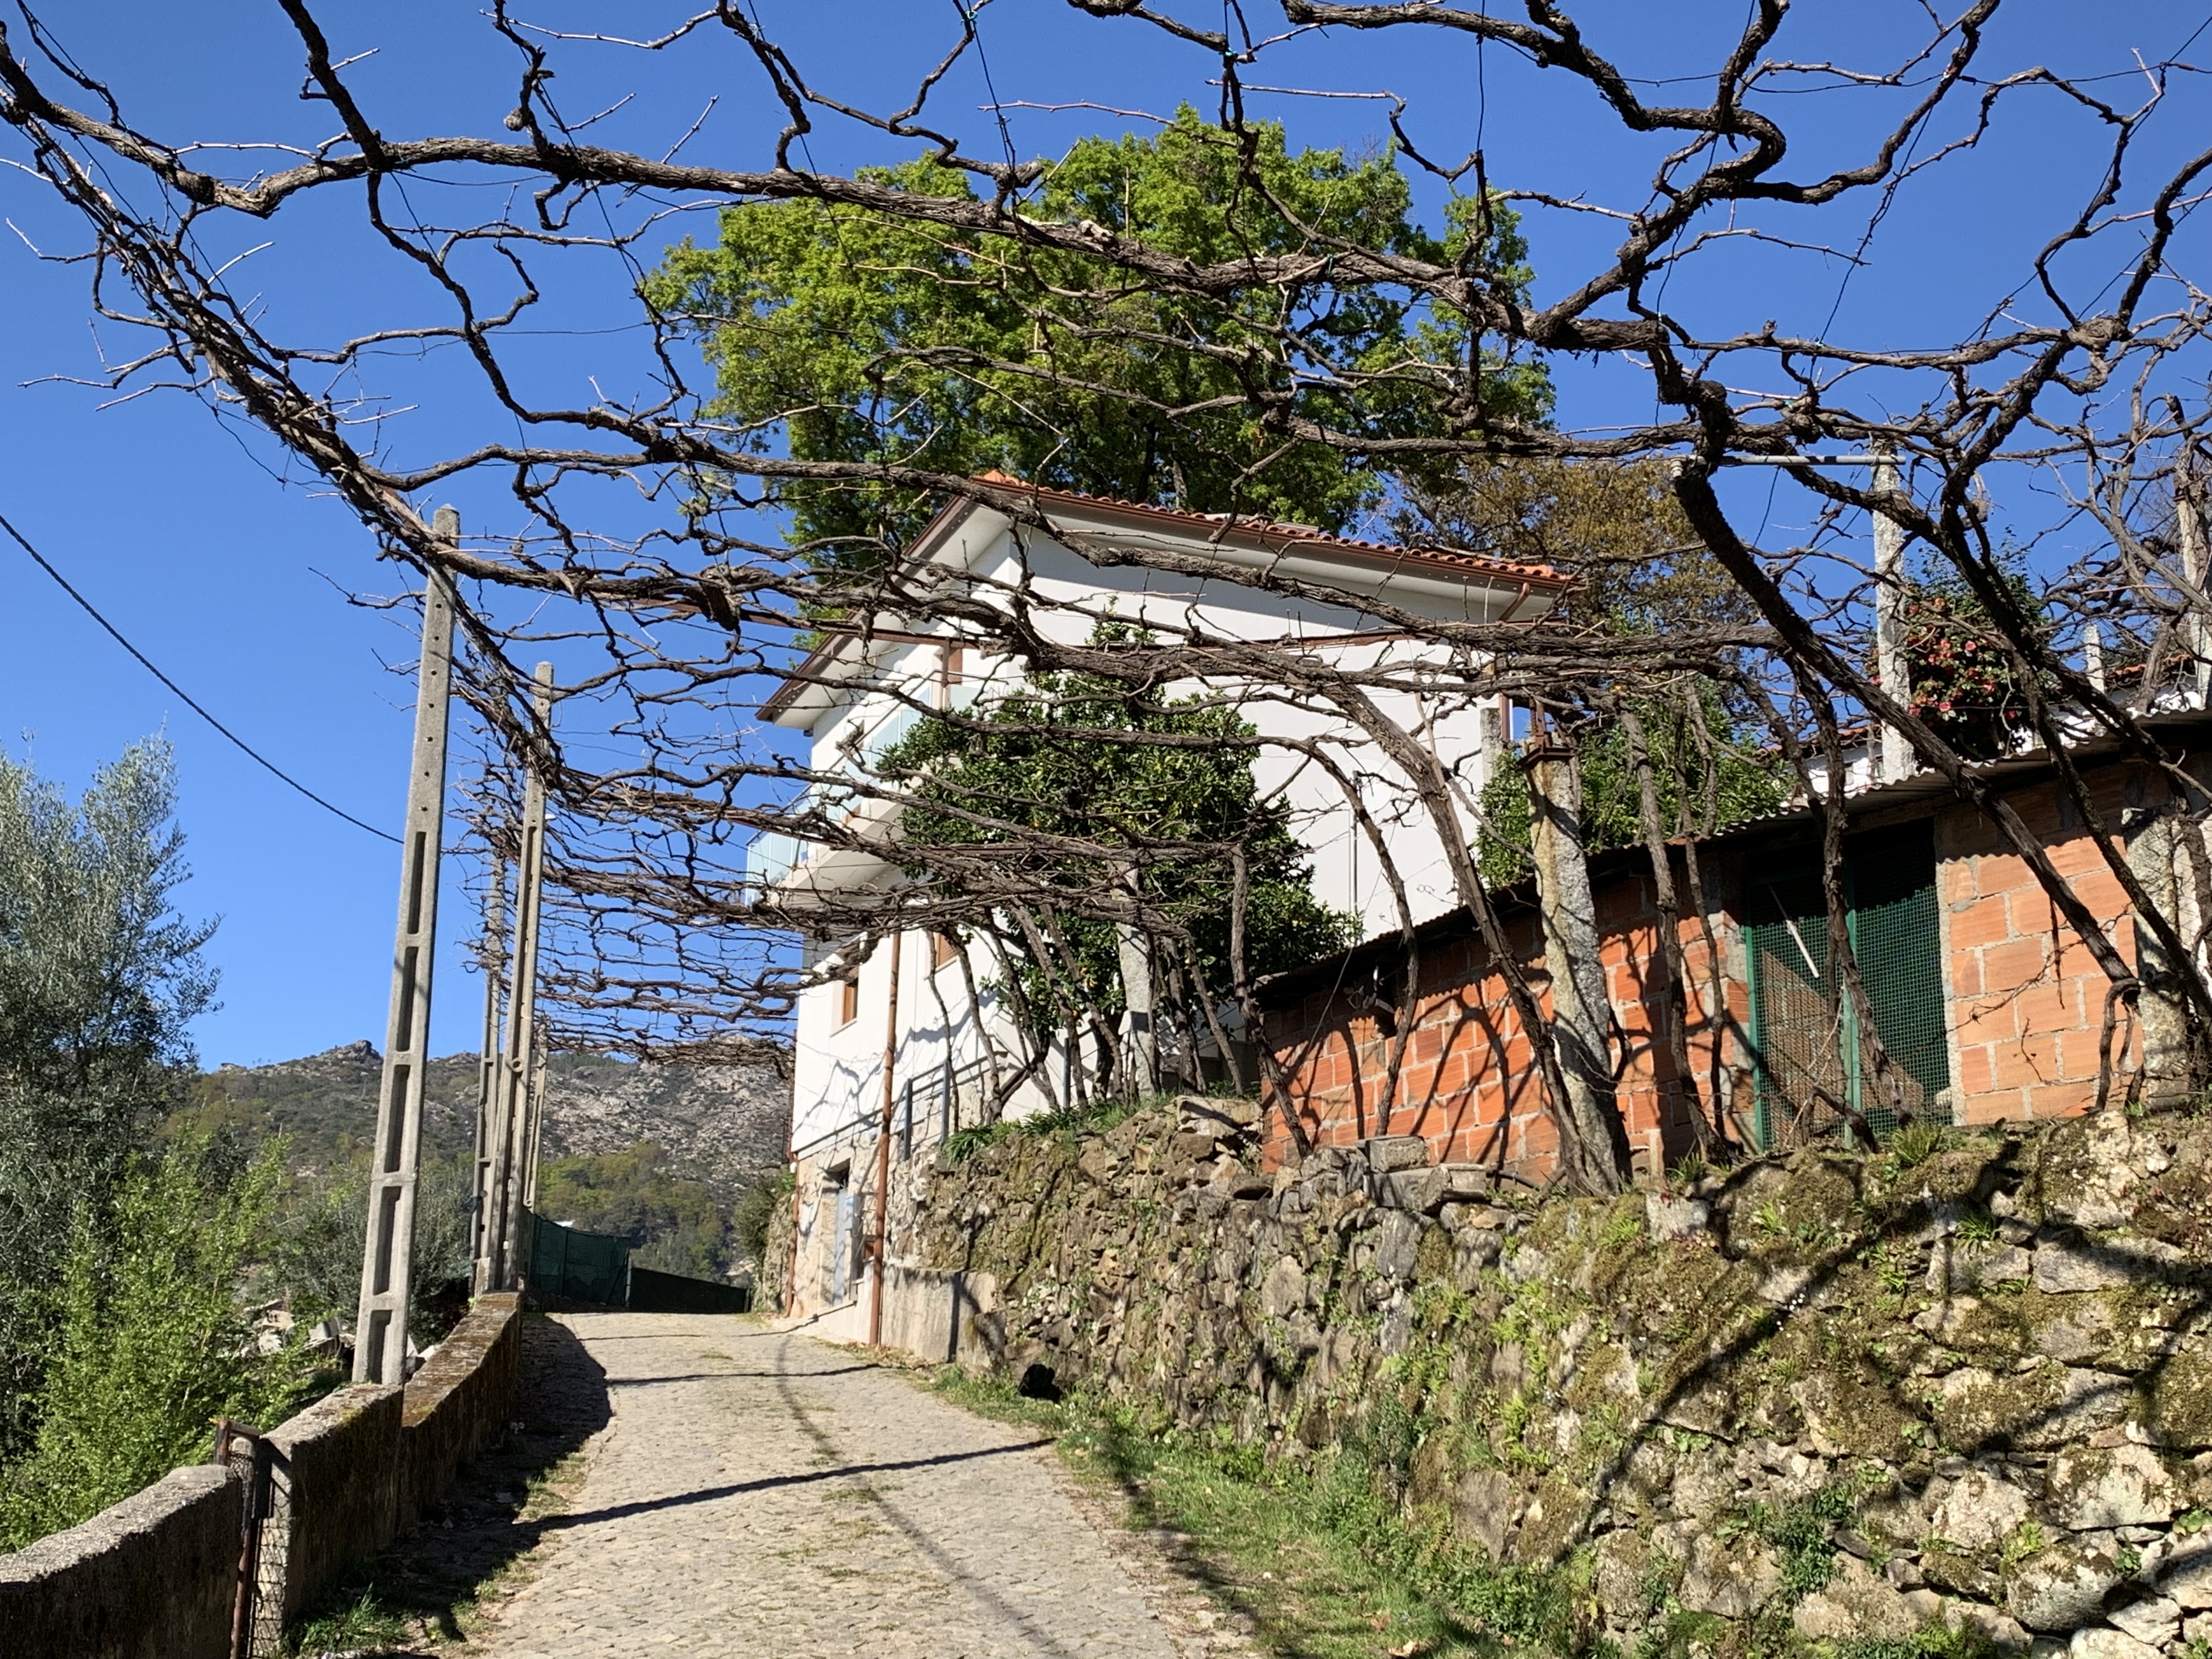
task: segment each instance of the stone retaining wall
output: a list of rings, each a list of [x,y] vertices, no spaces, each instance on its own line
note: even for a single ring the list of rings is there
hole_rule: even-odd
[[[2212,1638],[2212,1123],[2106,1116],[2014,1131],[1998,1126],[1893,1156],[1818,1150],[1613,1200],[1543,1200],[1474,1166],[1431,1166],[1419,1139],[1385,1138],[1262,1173],[1247,1107],[1191,1102],[1181,1118],[1147,1113],[1100,1137],[1010,1133],[959,1168],[922,1172],[895,1193],[895,1235],[919,1308],[960,1274],[975,1304],[949,1337],[928,1320],[927,1357],[1053,1372],[1136,1406],[1153,1424],[1263,1446],[1271,1458],[1305,1462],[1352,1449],[1368,1461],[1377,1492],[1461,1551],[1570,1584],[1580,1644],[1607,1638],[1622,1652],[1778,1652],[1836,1639],[1905,1640],[1938,1626],[2006,1648],[2069,1644],[2078,1659],[2155,1659]]]
[[[356,1563],[388,1545],[450,1481],[459,1466],[503,1433],[511,1413],[520,1352],[518,1297],[483,1297],[405,1389],[361,1385],[338,1389],[270,1433],[278,1455],[273,1511],[265,1528],[262,1594],[282,1607],[288,1622],[322,1597]],[[221,1659],[228,1650],[244,1488],[237,1471],[204,1466],[184,1468],[78,1526],[0,1559],[0,1627],[6,1650],[52,1659]]]

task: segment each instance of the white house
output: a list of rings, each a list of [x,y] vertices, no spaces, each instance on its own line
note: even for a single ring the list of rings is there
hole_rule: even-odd
[[[1291,645],[1339,668],[1400,667],[1403,683],[1375,696],[1385,713],[1435,753],[1471,799],[1505,740],[1498,702],[1469,694],[1464,666],[1447,673],[1449,653],[1362,607],[1373,603],[1431,620],[1499,623],[1541,616],[1565,584],[1550,569],[1330,537],[1303,526],[1243,522],[992,480],[1027,496],[1053,527],[1049,536],[974,500],[953,502],[917,538],[902,576],[942,596],[985,601],[1057,642],[1083,643],[1106,621],[1139,624],[1160,642]],[[832,975],[799,994],[796,1021],[793,1158],[798,1174],[793,1308],[836,1337],[868,1339],[879,1303],[870,1232],[889,1182],[950,1132],[971,1124],[982,1101],[985,1043],[1008,1018],[985,988],[1000,969],[934,933],[910,931],[862,956],[840,937],[804,935],[807,965]],[[1378,833],[1401,874],[1417,923],[1457,903],[1439,848],[1402,775],[1346,719],[1258,684],[1213,684],[1262,738],[1255,780],[1291,804],[1294,831],[1310,853],[1316,898],[1358,916],[1368,934],[1395,929],[1403,921],[1372,842]],[[961,707],[1020,684],[1025,670],[974,632],[935,619],[900,625],[879,617],[870,635],[830,634],[763,707],[765,718],[810,736],[812,769],[866,779],[872,762],[934,707]],[[761,836],[747,872],[803,930],[810,898],[830,893],[890,901],[902,878],[881,852]],[[896,804],[819,783],[810,802],[832,820],[880,844],[896,839]],[[1063,1098],[1076,1056],[1062,1052],[1007,1105],[1018,1115]],[[1180,558],[1234,566],[1243,580],[1172,571]],[[1376,826],[1363,832],[1345,793],[1348,779]],[[1300,742],[1331,764],[1267,738]]]

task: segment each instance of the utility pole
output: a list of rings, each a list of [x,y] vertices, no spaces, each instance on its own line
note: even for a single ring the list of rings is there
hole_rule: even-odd
[[[505,1040],[497,1073],[485,1194],[488,1204],[483,1235],[483,1250],[473,1275],[481,1291],[515,1288],[515,1245],[522,1226],[520,1181],[527,1087],[535,1053],[535,989],[542,884],[545,805],[542,764],[535,753],[527,758],[517,867],[516,910]],[[534,703],[540,728],[550,729],[553,665],[549,662],[537,665]]]
[[[424,1078],[429,1034],[438,890],[447,771],[453,621],[452,592],[442,572],[432,568],[426,583],[417,702],[403,853],[392,988],[369,1182],[363,1266],[356,1329],[354,1381],[390,1385],[404,1382]],[[434,516],[434,535],[450,545],[459,538],[456,510],[443,507]]]
[[[1884,694],[1900,705],[1910,706],[1911,688],[1903,612],[1906,596],[1903,565],[1905,531],[1900,520],[1877,510],[1873,515],[1876,588],[1875,682]],[[1723,459],[1730,465],[1822,466],[1870,466],[1872,489],[1881,492],[1896,491],[1902,486],[1893,445],[1888,439],[1874,441],[1867,454],[1735,455]],[[1911,777],[1916,767],[1911,748],[1903,732],[1884,722],[1881,729],[1875,769],[1878,781],[1891,782]]]
[[[491,1163],[501,1050],[501,963],[505,913],[507,869],[503,858],[495,850],[488,857],[489,884],[485,901],[485,921],[479,963],[485,983],[483,1024],[480,1049],[474,1181],[472,1188],[471,1261],[473,1266],[486,1258],[484,1243],[490,1209],[489,1179]],[[489,1287],[479,1283],[472,1287],[478,1294]]]
[[[1911,701],[1910,672],[1906,656],[1903,611],[1905,599],[1903,563],[1904,526],[1889,514],[1877,512],[1874,517],[1876,588],[1877,684],[1885,694],[1901,705]],[[1893,782],[1911,777],[1915,767],[1911,747],[1903,732],[1885,722],[1880,733],[1881,781]],[[1901,487],[1893,445],[1884,440],[1873,446],[1872,486],[1876,492],[1893,492]]]

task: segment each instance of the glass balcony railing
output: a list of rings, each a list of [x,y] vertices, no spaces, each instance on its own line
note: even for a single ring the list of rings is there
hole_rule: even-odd
[[[811,845],[794,836],[778,832],[764,831],[757,834],[745,852],[745,877],[747,883],[765,889],[774,887],[788,878],[811,849]]]
[[[761,831],[748,846],[745,861],[746,881],[764,889],[780,884],[822,851],[820,843],[781,831]],[[836,769],[855,780],[875,774],[884,754],[910,734],[925,715],[921,709],[902,703],[894,705],[868,729],[860,742],[843,750]],[[814,811],[831,818],[842,817],[862,798],[832,783],[816,783],[793,802],[787,810],[794,816]]]

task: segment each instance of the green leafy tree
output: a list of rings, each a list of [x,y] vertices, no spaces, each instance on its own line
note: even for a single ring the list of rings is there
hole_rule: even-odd
[[[243,1295],[251,1267],[267,1254],[271,1207],[283,1181],[281,1147],[272,1145],[235,1176],[211,1162],[206,1141],[190,1135],[131,1162],[107,1207],[85,1204],[69,1239],[55,1302],[58,1316],[43,1378],[32,1401],[37,1432],[27,1453],[6,1467],[0,1486],[0,1547],[14,1547],[85,1519],[185,1463],[206,1456],[215,1419],[227,1415],[267,1426],[282,1417],[301,1392],[304,1370],[295,1348],[261,1354]]]
[[[1753,622],[1755,609],[1693,533],[1674,496],[1665,465],[1523,460],[1468,468],[1443,487],[1411,490],[1394,518],[1401,538],[1467,549],[1504,559],[1548,564],[1574,581],[1547,617],[1547,626],[1616,636],[1662,634]],[[1690,825],[1706,834],[1778,807],[1790,789],[1789,768],[1724,687],[1707,684],[1668,696],[1629,695],[1649,741],[1661,819],[1670,833]],[[1587,732],[1578,747],[1586,848],[1592,852],[1643,842],[1639,788],[1624,729],[1608,721]],[[1499,767],[1484,793],[1478,864],[1486,880],[1510,883],[1530,873],[1530,799],[1526,773],[1512,763]],[[1694,696],[1713,754],[1710,780],[1705,752],[1688,722],[1683,695]]]
[[[1741,728],[1716,687],[1704,686],[1697,690],[1712,750],[1711,766],[1679,701],[1638,700],[1637,709],[1647,743],[1661,821],[1671,835],[1684,825],[1708,834],[1779,809],[1790,794],[1791,775],[1753,730]],[[1640,790],[1625,729],[1615,721],[1584,734],[1578,746],[1585,848],[1591,852],[1644,844]],[[1499,766],[1484,791],[1477,864],[1486,881],[1501,885],[1531,875],[1531,799],[1526,772],[1510,761]]]
[[[795,1184],[795,1176],[787,1167],[758,1180],[739,1199],[732,1215],[732,1238],[738,1254],[757,1267],[765,1259],[770,1231],[777,1214],[788,1206]]]
[[[101,769],[76,806],[25,765],[0,755],[0,1455],[18,1443],[30,1425],[25,1405],[37,1388],[55,1306],[52,1292],[81,1225],[98,1226],[110,1194],[158,1119],[182,1099],[194,1073],[186,1024],[210,1004],[216,976],[199,955],[213,926],[184,920],[172,902],[187,873],[173,817],[176,780],[167,745],[148,739]]]
[[[1201,511],[1236,510],[1337,528],[1382,496],[1384,476],[1318,443],[1292,443],[1255,417],[1249,395],[1295,396],[1304,414],[1361,436],[1405,436],[1433,423],[1436,386],[1467,383],[1470,343],[1464,323],[1376,287],[1338,287],[1322,271],[1285,314],[1273,289],[1220,298],[1147,291],[1096,259],[811,202],[744,204],[723,212],[718,246],[675,248],[643,289],[655,311],[698,327],[719,378],[716,410],[766,452],[783,445],[799,459],[897,460],[949,473],[1002,471],[1030,481]],[[1157,134],[1079,140],[1018,206],[1030,218],[1140,234],[1158,252],[1204,264],[1343,246],[1465,262],[1498,287],[1517,292],[1528,279],[1514,216],[1494,202],[1455,201],[1441,239],[1413,220],[1408,185],[1389,153],[1356,161],[1336,150],[1290,151],[1279,125],[1255,127],[1252,151],[1186,106]],[[785,487],[794,542],[864,566],[912,538],[934,502],[877,485],[808,483]],[[1537,365],[1486,358],[1468,408],[1537,419],[1549,408],[1549,384]],[[925,159],[861,175],[915,195],[970,196],[965,176]]]
[[[1212,699],[1164,700],[1104,678],[1044,674],[976,714],[976,726],[927,719],[883,758],[884,771],[906,779],[915,799],[902,818],[905,839],[917,846],[1000,848],[996,864],[1003,877],[1038,893],[1104,894],[1133,878],[1146,901],[1188,937],[1206,989],[1219,997],[1235,982],[1231,952],[1235,847],[1241,847],[1248,868],[1245,970],[1254,976],[1285,970],[1351,942],[1356,919],[1328,908],[1313,897],[1306,853],[1291,830],[1287,803],[1260,794],[1250,766],[1255,728]],[[1060,1006],[1086,1004],[1110,1020],[1126,1009],[1115,923],[1064,906],[1053,920],[1073,960],[1078,985],[1066,985],[1066,964],[1039,963],[1027,946],[1018,946],[1026,1006],[1041,1024]],[[1129,850],[1128,858],[1074,856],[1039,839],[1058,836]],[[1181,983],[1187,1023],[1202,1030],[1197,985]],[[1146,744],[1139,736],[1206,739],[1195,744]],[[1167,984],[1154,987],[1163,1002],[1176,988],[1172,960]]]
[[[357,1313],[367,1224],[368,1170],[366,1159],[356,1158],[333,1175],[298,1179],[279,1203],[272,1231],[268,1276],[270,1286],[288,1297],[291,1311],[302,1323],[334,1316],[350,1327]],[[410,1329],[419,1346],[440,1339],[466,1301],[465,1290],[471,1270],[471,1212],[475,1171],[472,1155],[425,1158],[418,1174],[410,1265]]]
[[[619,1151],[550,1159],[540,1166],[536,1206],[538,1213],[588,1231],[628,1237],[634,1246],[632,1261],[645,1267],[698,1278],[720,1279],[729,1261],[728,1220],[706,1184],[671,1172],[665,1152],[650,1140]]]
[[[1547,615],[1548,622],[1616,634],[1644,634],[1753,622],[1757,610],[1692,532],[1674,495],[1667,464],[1518,459],[1468,467],[1440,484],[1415,482],[1392,514],[1393,532],[1406,544],[1459,548],[1508,561],[1549,565],[1574,581]]]

